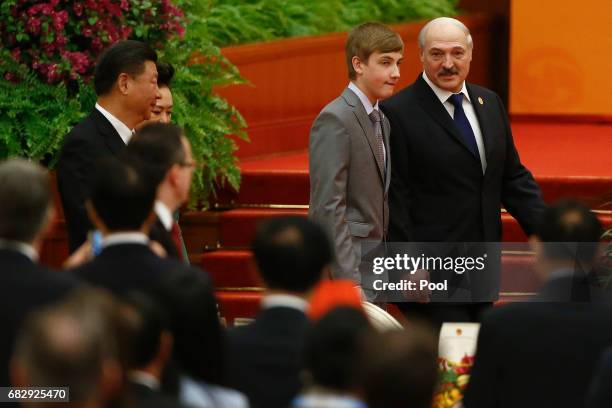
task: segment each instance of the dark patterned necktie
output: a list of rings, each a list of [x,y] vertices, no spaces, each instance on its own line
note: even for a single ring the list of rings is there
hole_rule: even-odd
[[[478,148],[473,130],[463,109],[462,103],[463,101],[463,93],[451,95],[448,100],[454,105],[454,115],[453,120],[464,140],[473,153],[479,158]]]
[[[379,161],[383,167],[383,173],[385,172],[384,143],[382,131],[381,115],[378,110],[374,109],[369,115],[369,117],[373,124],[376,138],[377,146],[377,157]]]

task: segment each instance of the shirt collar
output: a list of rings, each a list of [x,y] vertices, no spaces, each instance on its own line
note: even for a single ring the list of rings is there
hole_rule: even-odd
[[[153,390],[160,390],[160,381],[151,374],[147,373],[147,372],[135,370],[131,370],[128,374],[129,379],[133,382],[144,386]]]
[[[354,92],[358,97],[362,103],[368,115],[375,109],[378,110],[378,100],[373,106],[371,103],[369,99],[358,87],[355,83],[351,81],[348,86],[348,88]]]
[[[102,247],[105,248],[113,245],[124,244],[140,244],[147,245],[150,239],[144,234],[140,232],[123,232],[121,233],[116,233],[110,234],[102,238]]]
[[[174,219],[170,210],[165,204],[158,200],[155,201],[154,210],[162,224],[167,231],[171,231]]]
[[[301,298],[297,296],[285,294],[276,294],[272,295],[268,295],[263,298],[261,303],[261,307],[265,309],[275,307],[287,307],[291,308],[296,309],[305,313],[308,307],[308,302]]]
[[[34,248],[34,247],[26,243],[17,241],[8,240],[0,239],[0,248],[5,249],[12,250],[20,253],[24,255],[29,258],[33,262],[37,262],[39,258],[38,252]]]
[[[431,81],[428,77],[424,71],[422,76],[425,81],[430,87],[433,91],[441,103],[445,103],[453,93],[449,91],[443,89],[439,87]],[[467,91],[466,82],[464,81],[460,92],[467,98],[467,100],[471,102],[469,95]]]
[[[126,145],[127,145],[131,138],[133,134],[133,130],[131,129],[120,120],[96,102],[95,107],[100,113],[106,117],[117,132]]]

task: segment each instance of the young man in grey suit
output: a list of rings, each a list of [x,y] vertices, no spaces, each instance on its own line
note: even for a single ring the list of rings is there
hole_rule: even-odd
[[[387,119],[378,108],[378,100],[391,96],[400,75],[399,68],[403,54],[403,43],[399,35],[382,24],[374,23],[365,23],[352,30],[349,34],[346,45],[346,57],[350,83],[340,96],[327,105],[319,114],[311,128],[309,149],[310,193],[309,217],[324,226],[334,243],[336,254],[336,263],[332,273],[333,278],[352,279],[361,288],[361,276],[359,270],[362,240],[382,242],[386,236],[388,221],[387,195],[390,177],[390,148],[389,141],[390,127]],[[370,300],[373,294],[365,293]]]

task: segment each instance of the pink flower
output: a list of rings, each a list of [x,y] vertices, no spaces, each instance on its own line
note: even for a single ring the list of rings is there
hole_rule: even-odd
[[[14,48],[11,52],[11,54],[14,60],[18,62],[20,58],[21,54],[21,50],[18,48]]]
[[[30,17],[27,22],[27,31],[31,33],[36,35],[39,34],[40,30],[41,23],[40,19],[34,17]]]
[[[83,12],[83,5],[80,3],[75,3],[73,7],[74,13],[75,11],[76,16],[81,16]]]

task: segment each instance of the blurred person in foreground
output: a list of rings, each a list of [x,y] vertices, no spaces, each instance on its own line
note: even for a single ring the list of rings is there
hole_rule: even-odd
[[[149,248],[148,234],[156,216],[152,209],[158,187],[139,162],[109,157],[98,163],[92,177],[91,194],[87,204],[87,209],[93,224],[102,234],[101,252],[92,260],[72,270],[73,274],[91,285],[102,287],[117,295],[122,295],[135,290],[151,292],[159,283],[163,277],[172,274],[192,274],[208,282],[208,276],[200,270],[185,265],[179,261],[160,257]]]
[[[263,408],[286,408],[300,389],[300,357],[309,324],[306,314],[310,293],[323,275],[328,273],[333,257],[331,242],[324,231],[317,224],[301,216],[274,218],[260,225],[253,241],[252,248],[257,266],[266,287],[266,293],[261,304],[261,309],[254,322],[248,325],[233,328],[228,334],[228,364],[229,384],[247,395],[252,406]]]
[[[13,384],[17,387],[66,387],[67,402],[44,402],[22,401],[23,407],[77,407],[81,408],[116,407],[129,407],[125,394],[125,363],[127,359],[127,335],[126,326],[117,302],[105,292],[88,288],[77,290],[62,302],[48,307],[32,314],[26,322],[17,339],[11,366]]]
[[[327,407],[350,408],[366,408],[365,403],[361,400],[358,379],[362,336],[374,331],[362,309],[349,306],[341,306],[331,310],[314,323],[307,336],[303,356],[305,389],[292,401],[291,408],[314,408]]]
[[[173,213],[186,203],[189,197],[189,191],[195,165],[190,144],[181,127],[176,125],[161,123],[152,123],[146,125],[136,133],[124,151],[125,156],[129,159],[138,160],[144,168],[157,187],[154,208],[156,217],[155,222],[151,225],[149,235],[150,239],[160,243],[168,257],[181,260],[185,260],[179,225],[173,217]]]
[[[536,256],[536,270],[545,282],[534,301],[519,302],[493,309],[485,316],[479,333],[475,361],[464,397],[465,408],[519,406],[527,408],[532,407],[553,406],[558,408],[583,406],[590,379],[602,351],[612,343],[612,306],[600,290],[590,283],[589,271],[597,257],[602,227],[596,216],[584,205],[578,202],[569,200],[556,203],[547,209],[531,240]]]
[[[54,211],[49,178],[47,172],[40,166],[22,159],[10,159],[0,163],[0,326],[0,386],[9,386],[8,365],[16,333],[27,313],[44,305],[60,300],[77,286],[77,282],[66,275],[48,269],[38,264],[39,251],[54,216]]]

